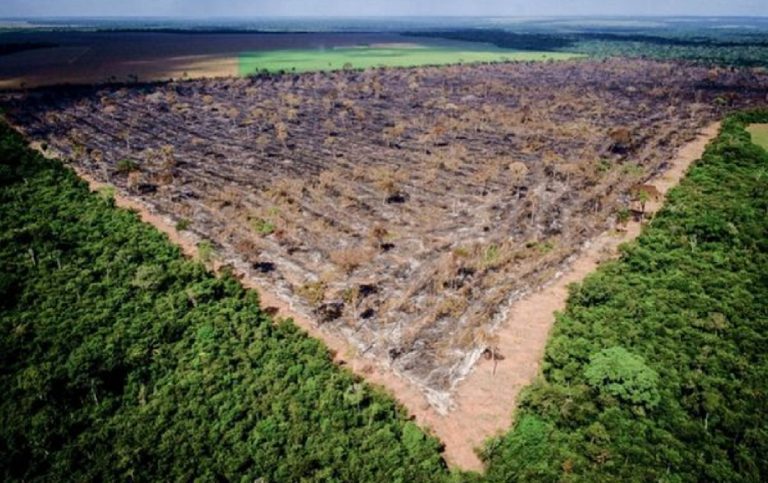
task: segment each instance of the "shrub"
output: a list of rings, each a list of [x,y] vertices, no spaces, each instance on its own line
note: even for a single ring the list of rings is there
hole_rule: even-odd
[[[310,304],[314,306],[318,305],[324,301],[325,299],[326,284],[321,281],[315,282],[308,282],[297,289],[298,295],[305,299]]]
[[[191,224],[190,220],[185,219],[181,219],[176,223],[175,228],[178,231],[184,231],[188,230]]]
[[[122,159],[117,162],[116,167],[117,172],[121,174],[128,174],[132,172],[138,171],[139,165],[135,161],[128,159]]]
[[[108,186],[101,187],[98,191],[99,196],[105,201],[110,202],[114,200],[116,193],[116,188],[110,185]]]
[[[209,263],[213,258],[215,253],[214,248],[211,242],[207,241],[202,241],[197,245],[199,259],[204,263]]]
[[[276,226],[271,222],[267,220],[263,219],[256,219],[251,222],[251,226],[256,233],[260,235],[265,236],[272,234],[276,230]]]

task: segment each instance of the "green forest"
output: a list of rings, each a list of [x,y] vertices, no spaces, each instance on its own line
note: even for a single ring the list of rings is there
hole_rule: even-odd
[[[517,32],[501,29],[460,29],[454,30],[419,32],[411,32],[410,35],[421,37],[436,37],[464,41],[490,43],[501,48],[525,50],[575,53],[597,58],[619,57],[667,60],[683,60],[716,66],[768,67],[768,41],[756,36],[742,33],[735,34],[725,30],[719,33],[708,31],[682,33],[673,31],[644,31],[615,33],[596,31],[553,32],[549,31]]]
[[[66,167],[30,151],[19,136],[0,126],[0,473],[5,481],[416,481],[479,480],[479,475],[449,472],[440,456],[439,442],[421,431],[389,397],[332,363],[328,350],[286,321],[273,320],[260,312],[257,295],[242,288],[233,277],[212,277],[200,263],[184,259],[166,238],[130,212],[116,208],[108,193],[94,194]],[[768,120],[768,111],[728,117],[719,136],[635,242],[623,247],[620,259],[606,264],[573,289],[567,308],[559,316],[548,345],[541,377],[525,392],[508,433],[483,448],[488,481],[760,481],[768,477],[768,362],[765,355],[768,329],[768,152],[752,144],[745,125]]]

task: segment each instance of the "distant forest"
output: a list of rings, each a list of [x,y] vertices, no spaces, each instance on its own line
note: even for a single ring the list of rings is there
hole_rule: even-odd
[[[752,67],[768,67],[768,40],[765,36],[753,35],[714,34],[709,31],[694,35],[671,32],[657,33],[646,33],[630,32],[618,33],[593,31],[576,33],[538,32],[522,33],[499,29],[460,29],[452,30],[411,32],[409,35],[420,37],[435,37],[455,40],[490,43],[502,48],[522,50],[573,52],[586,54],[595,57],[624,56],[667,60],[678,59],[710,64]]]

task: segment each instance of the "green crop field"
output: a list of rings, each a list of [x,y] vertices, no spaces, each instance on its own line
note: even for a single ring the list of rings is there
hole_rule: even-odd
[[[581,56],[577,54],[554,52],[518,51],[487,46],[479,48],[458,48],[452,47],[392,44],[392,45],[337,48],[322,50],[303,49],[297,50],[278,50],[259,52],[249,52],[241,54],[239,60],[239,72],[242,76],[264,71],[273,72],[287,71],[302,72],[340,70],[344,68],[361,69],[375,67],[405,67],[486,62],[562,60]]]
[[[746,129],[751,135],[753,143],[758,145],[768,150],[768,124],[753,124]]]

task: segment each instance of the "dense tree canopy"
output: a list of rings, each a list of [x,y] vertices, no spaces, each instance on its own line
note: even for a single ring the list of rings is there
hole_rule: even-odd
[[[757,35],[738,30],[703,28],[694,34],[686,32],[647,30],[640,29],[629,32],[615,33],[589,30],[568,32],[533,32],[521,33],[498,29],[469,29],[410,33],[415,36],[440,37],[465,41],[488,42],[504,48],[527,50],[579,53],[598,58],[612,57],[631,58],[648,58],[662,60],[685,60],[710,65],[724,66],[768,67],[768,41]]]

